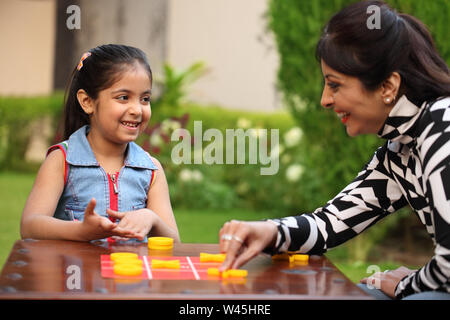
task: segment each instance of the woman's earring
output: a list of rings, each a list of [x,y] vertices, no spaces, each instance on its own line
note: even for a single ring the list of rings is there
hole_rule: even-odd
[[[386,98],[385,101],[385,102],[389,104],[391,101],[391,99],[390,98]]]

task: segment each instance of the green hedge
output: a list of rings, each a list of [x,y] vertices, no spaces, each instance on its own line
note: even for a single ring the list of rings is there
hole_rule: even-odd
[[[175,165],[171,158],[171,152],[173,148],[179,141],[171,141],[167,143],[161,143],[159,153],[153,153],[161,162],[165,168],[174,205],[184,208],[231,208],[236,207],[257,210],[272,211],[279,215],[305,209],[301,195],[299,181],[288,181],[286,175],[288,168],[296,163],[301,146],[300,141],[296,140],[293,146],[286,147],[284,142],[285,136],[295,125],[294,119],[287,112],[267,113],[244,112],[211,106],[207,107],[192,105],[182,105],[175,115],[179,117],[185,114],[189,114],[189,120],[186,126],[192,137],[194,121],[201,121],[203,133],[211,127],[221,131],[225,140],[226,129],[233,129],[242,128],[243,130],[260,128],[270,130],[277,129],[279,133],[279,140],[282,150],[279,166],[279,171],[274,175],[261,175],[260,168],[265,165],[248,163],[248,144],[246,148],[246,164],[183,164]],[[156,113],[150,122],[154,125],[163,121]],[[203,141],[203,151],[211,142]],[[225,157],[226,144],[224,143],[223,152]],[[147,140],[152,141],[152,137],[146,137]],[[145,136],[141,143],[145,144]],[[170,131],[167,136],[172,136]]]
[[[57,93],[49,96],[17,97],[0,97],[0,170],[36,170],[36,165],[27,163],[24,161],[30,137],[35,133],[30,130],[30,126],[33,121],[37,121],[45,117],[50,117],[53,121],[55,128],[61,115],[63,97],[62,93]]]

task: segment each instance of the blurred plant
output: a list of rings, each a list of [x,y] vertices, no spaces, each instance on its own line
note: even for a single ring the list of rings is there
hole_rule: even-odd
[[[196,62],[190,66],[185,70],[178,72],[171,66],[168,64],[164,64],[164,78],[155,80],[162,88],[162,92],[160,96],[152,105],[154,107],[167,114],[174,115],[176,110],[178,109],[180,105],[186,102],[185,99],[187,95],[188,86],[197,80],[205,74],[206,70],[205,64],[202,62]]]
[[[25,154],[29,144],[30,138],[33,134],[32,123],[46,117],[50,117],[53,123],[56,123],[61,114],[63,97],[61,92],[49,96],[29,97],[0,97],[0,170],[34,171],[38,168],[39,164],[35,163],[27,163],[25,159]],[[56,128],[55,124],[52,129]]]

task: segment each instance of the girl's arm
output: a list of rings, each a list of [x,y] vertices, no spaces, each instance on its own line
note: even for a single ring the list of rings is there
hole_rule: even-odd
[[[131,233],[118,227],[108,219],[100,216],[94,212],[95,204],[95,200],[91,200],[86,209],[83,222],[75,221],[65,221],[53,217],[57,205],[64,188],[64,170],[65,160],[61,151],[55,150],[47,156],[38,172],[36,179],[26,203],[22,214],[21,225],[21,238],[72,240],[85,241],[107,237],[111,235],[128,236],[132,236]]]
[[[180,242],[179,232],[173,212],[170,200],[168,184],[162,165],[156,158],[152,157],[152,159],[158,169],[155,173],[154,181],[152,185],[149,189],[148,196],[147,208],[151,210],[157,214],[163,223],[157,224],[153,230],[152,228],[151,234],[158,235],[165,235],[174,239],[175,242]]]
[[[65,221],[57,219],[53,217],[57,204],[64,188],[64,157],[61,151],[55,150],[49,154],[41,166],[37,174],[36,179],[25,205],[22,215],[21,222],[21,238],[51,239],[73,239],[77,237],[77,229],[73,221]]]

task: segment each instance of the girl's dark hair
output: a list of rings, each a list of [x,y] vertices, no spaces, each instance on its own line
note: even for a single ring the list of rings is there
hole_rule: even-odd
[[[106,44],[89,50],[90,55],[82,61],[83,65],[79,71],[76,67],[72,74],[71,79],[66,89],[64,101],[65,105],[64,110],[64,140],[68,139],[71,134],[83,126],[89,123],[89,116],[84,112],[79,103],[77,97],[77,93],[79,89],[83,89],[92,99],[96,99],[100,91],[112,86],[129,67],[133,67],[137,62],[145,68],[152,84],[152,72],[145,53],[140,49],[124,45],[110,44]]]
[[[425,25],[416,18],[407,14],[398,14],[385,3],[381,1],[363,1],[352,4],[333,16],[325,28],[316,48],[316,58],[323,61],[333,69],[341,73],[357,77],[368,91],[376,90],[393,72],[398,72],[401,77],[401,84],[397,98],[405,94],[410,101],[419,106],[425,101],[435,100],[439,97],[450,95],[450,76],[448,66],[438,53],[431,36]],[[377,6],[379,10],[379,25],[370,25],[367,20],[376,13],[367,10],[369,6]]]

